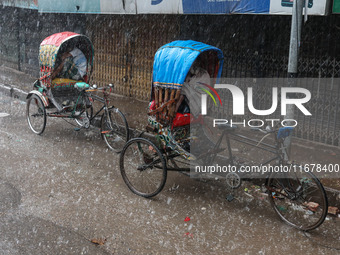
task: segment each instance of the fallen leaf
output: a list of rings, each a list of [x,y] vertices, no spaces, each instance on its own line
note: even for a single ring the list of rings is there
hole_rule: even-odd
[[[102,239],[104,238],[100,238],[98,239],[92,239],[91,242],[98,245],[104,245],[107,240],[106,238]]]
[[[328,214],[331,214],[336,216],[339,212],[340,211],[337,207],[331,206],[329,206],[328,209]]]

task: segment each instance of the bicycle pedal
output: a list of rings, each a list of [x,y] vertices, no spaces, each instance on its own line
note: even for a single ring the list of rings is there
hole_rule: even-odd
[[[231,194],[228,194],[226,198],[227,201],[229,202],[233,201],[235,197]]]

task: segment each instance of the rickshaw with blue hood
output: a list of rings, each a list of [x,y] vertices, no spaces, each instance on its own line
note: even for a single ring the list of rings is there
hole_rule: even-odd
[[[93,123],[96,117],[101,115],[100,123],[101,135],[109,148],[114,151],[120,151],[129,137],[129,131],[126,119],[119,109],[109,105],[109,96],[113,88],[111,83],[107,87],[99,88],[95,85],[91,87],[89,84],[93,69],[94,52],[94,48],[91,41],[87,36],[67,31],[50,35],[41,42],[39,52],[40,78],[35,81],[33,85],[33,90],[28,93],[27,101],[26,115],[29,127],[36,134],[40,135],[44,132],[46,125],[47,117],[61,118],[67,120],[74,120],[78,126],[77,131],[81,128],[89,128],[91,123]],[[93,101],[99,101],[103,106],[94,115],[93,110]],[[94,93],[94,91],[103,92],[103,98]]]
[[[156,195],[163,189],[167,176],[167,171],[171,170],[178,171],[190,171],[189,163],[183,168],[176,165],[174,159],[179,157],[188,161],[196,160],[198,156],[190,151],[190,144],[192,140],[190,129],[195,123],[200,127],[203,121],[201,114],[201,94],[210,89],[214,90],[213,86],[221,77],[223,62],[223,54],[220,49],[200,42],[189,40],[177,40],[163,46],[155,53],[150,101],[147,111],[148,117],[148,125],[145,129],[154,135],[156,142],[140,137],[132,139],[125,145],[120,158],[120,168],[124,181],[133,192],[144,197],[151,197]]]
[[[187,41],[175,41],[163,46],[156,52],[154,60],[151,93],[151,98],[148,110],[148,125],[146,129],[153,134],[143,138],[143,132],[139,137],[129,140],[124,147],[120,156],[120,169],[124,182],[133,193],[145,197],[152,197],[158,194],[164,187],[167,177],[167,171],[189,171],[195,175],[197,168],[202,169],[216,168],[216,161],[221,168],[231,166],[229,171],[221,171],[217,177],[223,179],[231,191],[241,186],[241,179],[246,179],[240,170],[244,166],[235,160],[231,148],[230,139],[256,148],[256,150],[269,152],[273,157],[264,161],[259,167],[266,166],[270,163],[286,168],[290,168],[285,158],[286,148],[284,144],[285,139],[292,132],[292,128],[283,127],[274,129],[256,130],[265,133],[262,139],[258,140],[250,138],[236,132],[236,126],[223,123],[215,127],[207,124],[209,120],[204,111],[208,108],[200,107],[209,94],[216,105],[213,95],[223,104],[215,88],[223,85],[215,86],[222,74],[223,56],[221,49],[199,42],[189,40]],[[299,170],[295,172],[283,172],[267,171],[264,176],[265,181],[264,185],[271,205],[280,218],[288,224],[294,227],[305,231],[314,229],[321,225],[327,214],[328,203],[325,191],[321,183],[313,174],[297,165],[290,164],[291,168]],[[213,127],[215,133],[219,134],[219,139],[213,139],[209,134],[209,126]],[[264,143],[263,139],[270,136],[274,144]],[[227,201],[232,201],[234,197],[232,191],[227,196]],[[220,154],[227,150],[227,156]],[[206,176],[198,174],[199,179]],[[209,106],[209,101],[204,103]]]

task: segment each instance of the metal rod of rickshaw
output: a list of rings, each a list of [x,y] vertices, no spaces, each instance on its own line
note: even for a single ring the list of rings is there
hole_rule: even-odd
[[[163,97],[163,89],[161,88],[160,87],[158,95],[159,96],[159,100],[158,101],[160,107],[163,103],[163,99],[162,101]]]
[[[174,168],[170,167],[169,169],[167,166],[167,171],[183,171],[188,172],[192,169],[188,168]]]
[[[90,120],[91,122],[94,118],[95,120],[95,116],[96,118],[105,107],[105,105],[104,105],[100,108],[101,109],[96,112],[96,113]]]
[[[230,141],[228,134],[228,131],[224,131],[220,137],[215,145],[213,150],[209,153],[214,156],[211,158],[210,163],[212,163],[216,157],[221,148],[220,147],[222,141],[224,136],[226,136],[227,145],[228,149],[229,159],[231,162],[231,164],[233,164],[231,148]],[[223,151],[225,150],[224,148]]]
[[[159,88],[157,87],[156,86],[154,92],[155,106],[156,110],[159,106],[159,94],[158,96],[159,92]],[[156,113],[156,120],[159,121],[159,113]]]
[[[164,99],[164,103],[167,103],[169,100],[169,88],[166,88],[165,91]],[[164,108],[164,112],[166,116],[168,113],[168,108],[167,106],[165,110]]]
[[[105,100],[102,98],[96,95],[92,94],[91,93],[91,98],[96,100],[102,103],[105,103]]]
[[[259,141],[246,137],[241,135],[235,134],[230,134],[230,139],[231,139],[235,141],[249,145],[272,153],[275,154],[277,154],[276,148],[275,146],[264,143],[261,143],[261,146],[259,145],[258,144]]]

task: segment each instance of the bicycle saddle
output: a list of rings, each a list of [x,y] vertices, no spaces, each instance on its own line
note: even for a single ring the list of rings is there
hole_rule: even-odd
[[[90,85],[84,82],[77,82],[74,86],[76,89],[80,91],[85,90],[90,88]]]

